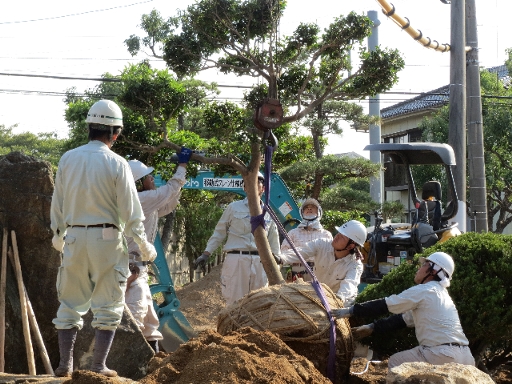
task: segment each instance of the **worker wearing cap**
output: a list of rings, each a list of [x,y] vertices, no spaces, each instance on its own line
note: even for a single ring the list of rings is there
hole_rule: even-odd
[[[100,100],[91,107],[86,118],[89,132],[89,143],[64,153],[59,162],[51,205],[51,228],[54,234],[52,241],[54,248],[63,253],[57,280],[57,289],[60,305],[54,323],[58,332],[60,359],[59,365],[55,372],[57,376],[70,376],[73,370],[73,350],[78,330],[83,327],[83,316],[90,308],[93,314],[92,327],[96,329],[91,371],[110,377],[117,376],[116,372],[107,368],[105,362],[124,311],[124,296],[129,273],[128,260],[123,234],[132,237],[139,246],[143,259],[148,260],[156,255],[155,247],[147,241],[143,224],[144,216],[138,197],[133,177],[127,161],[110,150],[121,131],[123,124],[121,109],[111,100]]]
[[[360,222],[356,220],[352,220],[335,229],[338,231],[331,242],[327,239],[319,239],[313,240],[297,250],[305,260],[314,262],[314,273],[318,280],[330,287],[333,292],[343,301],[345,306],[350,305],[354,302],[358,292],[358,287],[363,270],[362,257],[358,249],[365,242],[367,235],[366,227]],[[284,264],[288,263],[292,263],[300,261],[292,249],[282,253],[281,257]]]
[[[138,190],[138,196],[145,216],[144,225],[147,238],[153,245],[158,229],[158,218],[167,215],[175,209],[179,202],[181,189],[186,182],[186,166],[192,154],[190,149],[182,147],[178,155],[178,167],[173,177],[163,186],[156,188],[154,178],[151,174],[154,169],[137,160],[129,160],[129,164]],[[164,338],[159,330],[159,320],[155,311],[148,281],[148,261],[143,261],[140,249],[132,237],[127,237],[128,251],[130,259],[130,269],[132,273],[128,279],[125,301],[142,333],[155,352],[159,351],[158,342]]]
[[[311,241],[317,239],[327,239],[330,243],[333,239],[331,232],[323,228],[322,224],[320,222],[323,211],[318,201],[313,198],[308,198],[301,204],[300,213],[302,220],[298,226],[288,232],[288,236],[295,247],[302,247]],[[291,263],[291,277],[293,282],[297,278],[301,278],[305,281],[311,281],[311,276],[302,263],[298,262]],[[284,239],[281,245],[281,253],[291,249],[291,245],[286,238]],[[315,264],[309,261],[308,265],[312,268]]]
[[[254,237],[251,231],[251,217],[247,198],[230,203],[223,213],[215,228],[214,232],[207,244],[205,251],[194,262],[194,268],[204,267],[211,254],[226,240],[223,249],[226,254],[221,273],[221,288],[223,297],[226,301],[226,305],[230,305],[250,292],[268,285],[268,280],[259,256]],[[267,237],[272,253],[279,258],[280,252],[279,239],[277,227],[267,212],[264,219]],[[260,198],[264,191],[264,176],[259,172],[258,181],[258,194]]]
[[[475,362],[468,345],[469,343],[463,331],[456,308],[447,290],[453,275],[455,267],[452,257],[444,252],[435,252],[426,258],[420,257],[420,267],[415,276],[414,281],[417,285],[410,288],[397,295],[392,295],[383,299],[374,300],[352,306],[348,308],[335,309],[331,311],[333,317],[344,318],[353,316],[362,317],[377,317],[391,312],[395,315],[353,329],[354,338],[359,339],[375,333],[387,333],[406,327],[414,327],[419,346],[412,349],[396,353],[389,358],[387,367],[392,368],[407,362],[424,362],[436,365],[440,365],[448,363],[456,363],[475,366]]]

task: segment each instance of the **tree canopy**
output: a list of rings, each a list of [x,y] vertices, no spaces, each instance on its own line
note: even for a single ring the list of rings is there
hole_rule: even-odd
[[[0,125],[0,155],[4,155],[14,151],[18,151],[26,155],[34,156],[36,158],[50,162],[54,171],[56,170],[60,158],[65,149],[63,148],[65,141],[64,139],[58,139],[56,134],[50,133],[43,133],[35,134],[28,132],[17,134],[13,133],[13,127],[8,128],[3,125]]]

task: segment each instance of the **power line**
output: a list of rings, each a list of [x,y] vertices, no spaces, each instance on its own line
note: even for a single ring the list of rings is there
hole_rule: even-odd
[[[15,24],[42,21],[51,20],[69,17],[78,16],[91,13],[101,12],[108,11],[121,8],[125,8],[130,7],[136,5],[152,2],[154,0],[149,0],[136,3],[114,7],[103,9],[83,12],[79,13],[64,15],[37,19],[17,21],[0,22],[0,25]]]
[[[20,77],[43,78],[55,79],[66,80],[86,80],[90,81],[111,82],[121,82],[121,80],[120,79],[108,78],[90,78],[80,77],[62,76],[50,75],[28,74],[5,73],[0,73],[0,76],[11,76]]]

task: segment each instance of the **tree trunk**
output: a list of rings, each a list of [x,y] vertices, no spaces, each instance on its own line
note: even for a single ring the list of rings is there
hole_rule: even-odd
[[[317,200],[319,200],[320,193],[322,188],[322,183],[324,175],[319,173],[318,171],[316,172],[315,173],[315,178],[313,186],[313,189],[311,197],[312,197]]]
[[[285,282],[280,272],[277,264],[272,254],[268,241],[266,232],[260,225],[254,232],[254,236],[261,262],[266,273],[270,285],[284,284]],[[260,203],[260,198],[257,192],[257,185],[258,167],[254,169],[244,176],[244,183],[249,205],[251,218],[262,214]]]
[[[162,230],[162,234],[161,239],[163,246],[164,250],[167,250],[171,240],[172,235],[172,231],[174,223],[175,215],[175,210],[172,211],[172,212],[165,216],[165,221]]]

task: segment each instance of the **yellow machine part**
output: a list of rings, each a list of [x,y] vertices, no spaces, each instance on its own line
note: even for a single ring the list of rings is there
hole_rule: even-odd
[[[455,237],[461,234],[460,230],[456,227],[454,227],[446,231],[442,232],[438,241],[440,243],[442,243],[453,237]]]

